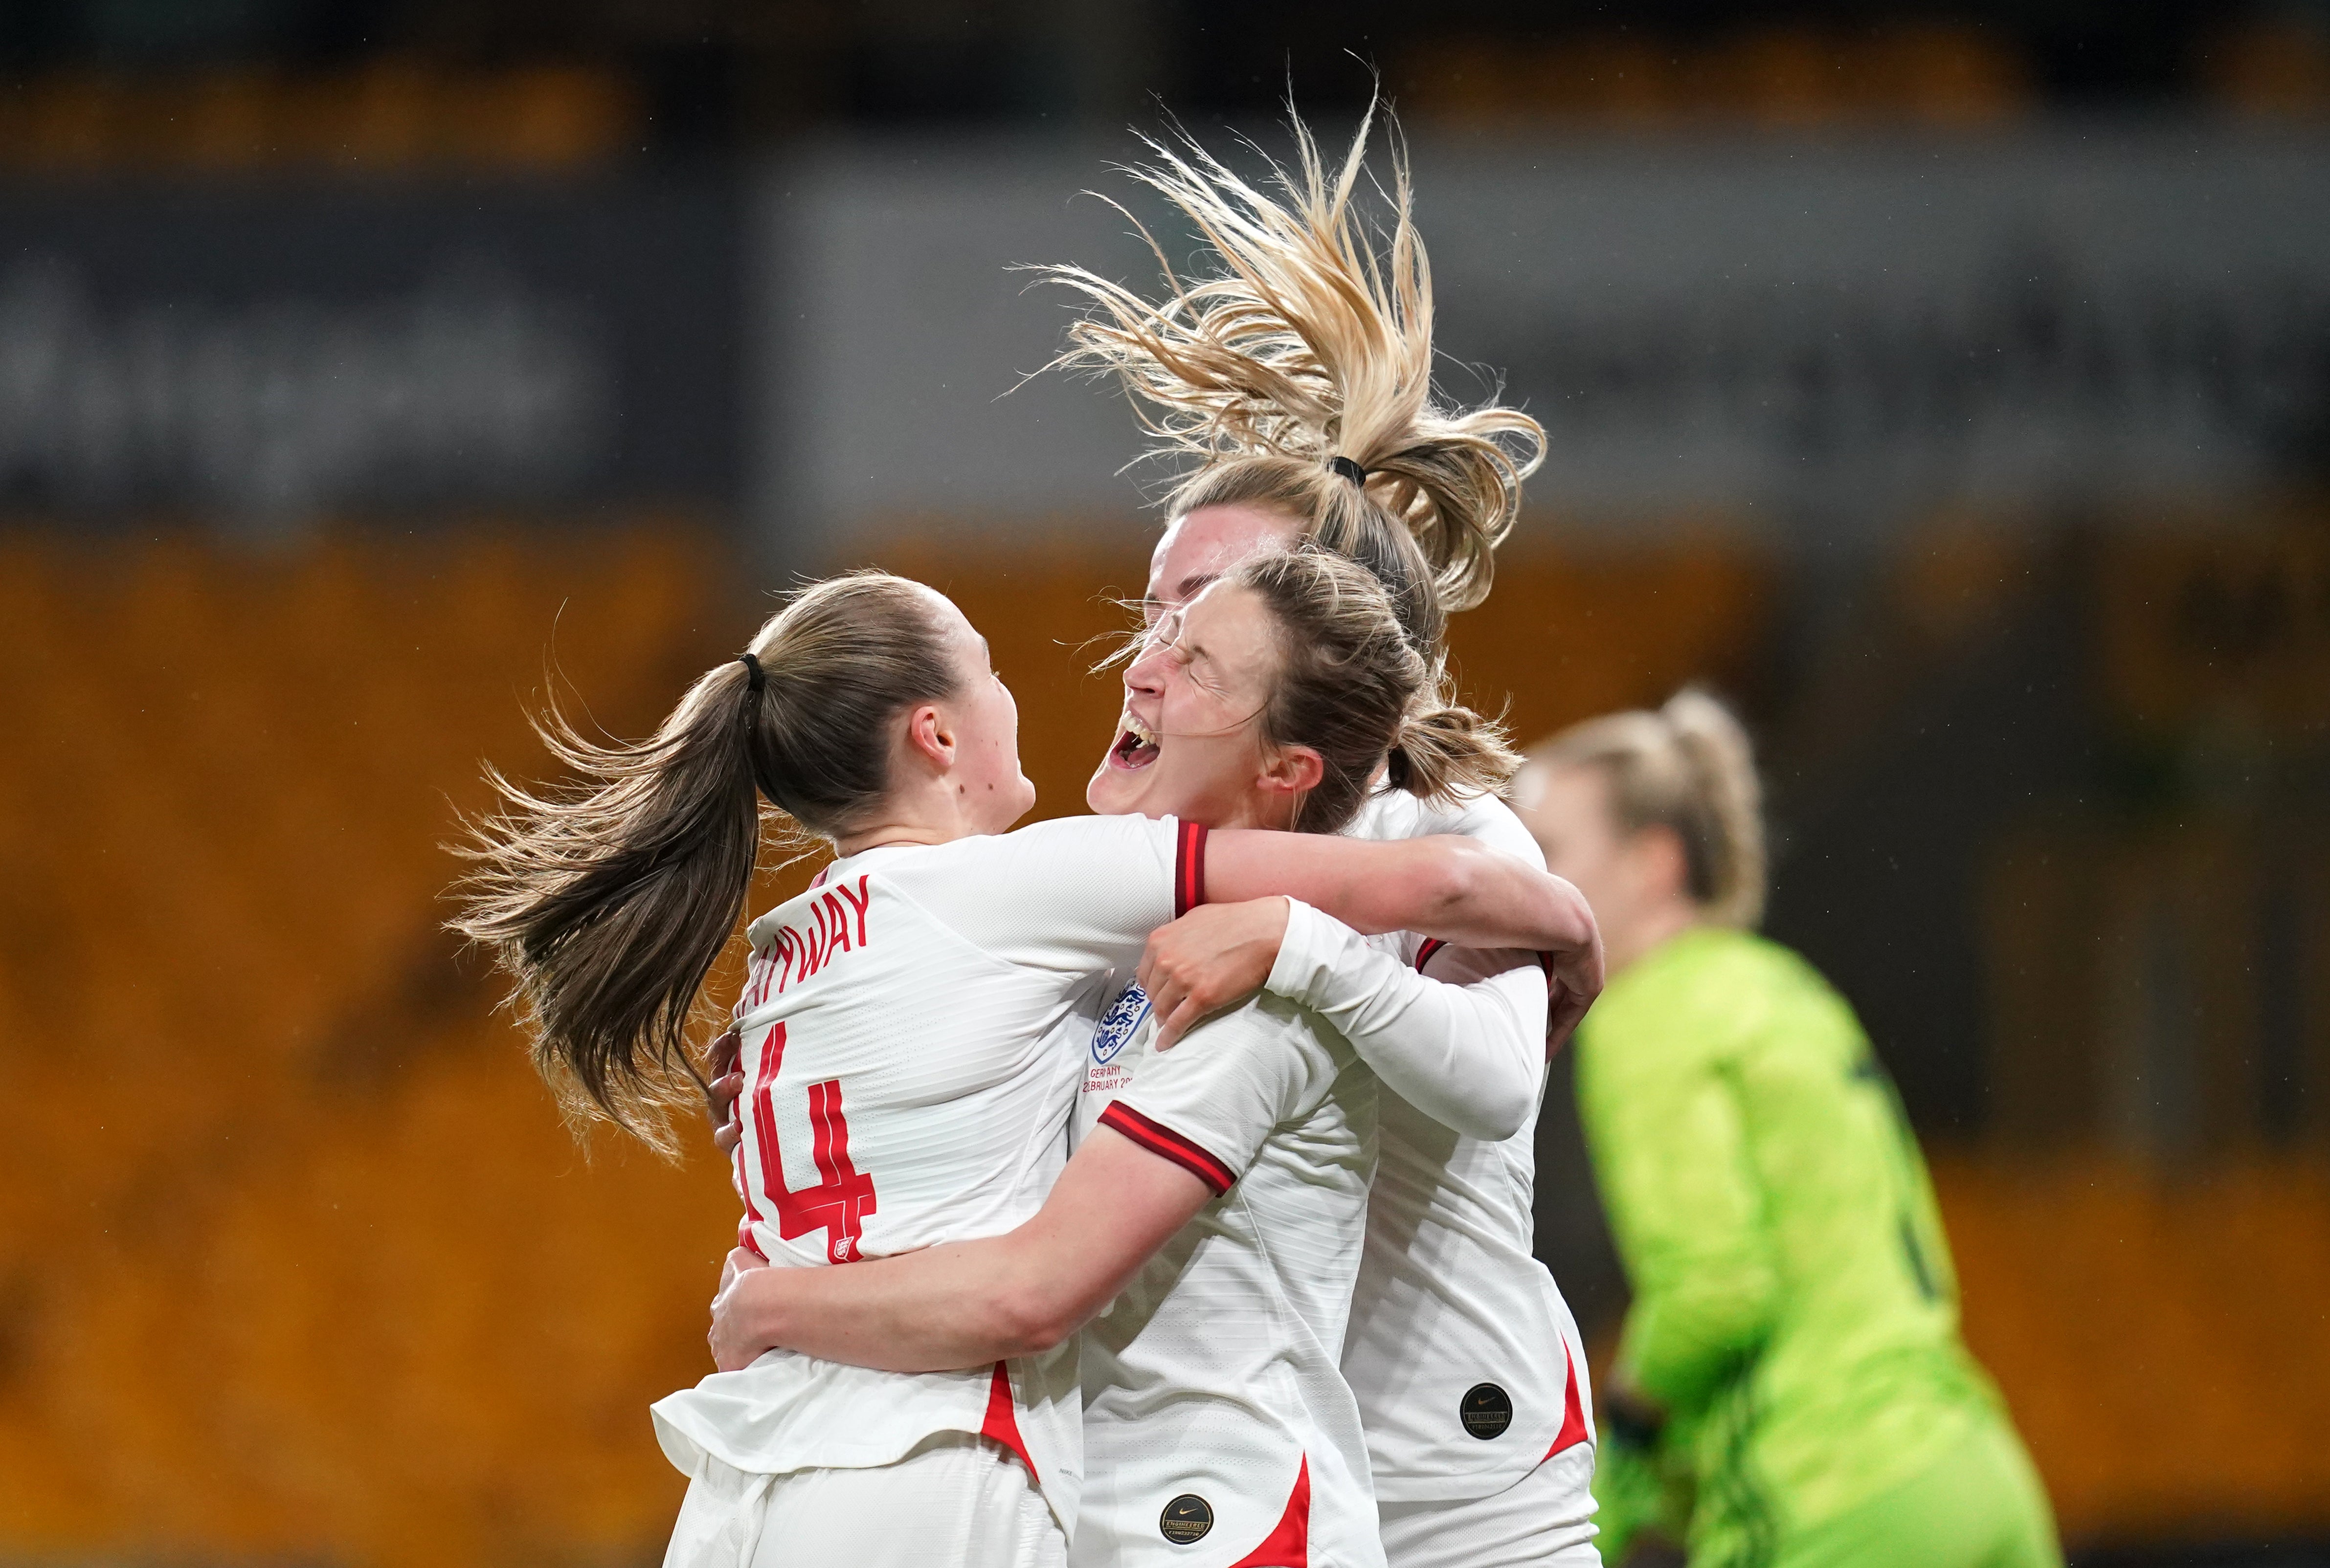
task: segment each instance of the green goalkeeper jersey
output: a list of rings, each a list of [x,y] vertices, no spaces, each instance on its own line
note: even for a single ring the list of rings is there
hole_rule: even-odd
[[[1580,1111],[1603,1195],[1634,1294],[1617,1358],[1619,1375],[1671,1412],[1663,1446],[1686,1463],[1696,1487],[1688,1535],[1693,1568],[1765,1563],[1784,1541],[1934,1466],[1981,1424],[2003,1421],[1995,1392],[1958,1340],[1955,1278],[1928,1176],[1892,1088],[1849,1006],[1791,950],[1742,931],[1701,927],[1673,939],[1616,977],[1577,1034]]]

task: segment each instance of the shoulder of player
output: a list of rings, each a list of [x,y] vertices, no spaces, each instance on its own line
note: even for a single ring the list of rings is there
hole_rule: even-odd
[[[1397,790],[1388,790],[1369,798],[1352,830],[1355,836],[1388,841],[1437,835],[1456,835],[1478,839],[1539,867],[1543,865],[1542,851],[1511,807],[1500,797],[1487,792],[1428,802]]]
[[[1484,794],[1465,798],[1443,818],[1448,825],[1441,830],[1475,838],[1541,869],[1545,865],[1543,850],[1509,804],[1497,795]]]
[[[1816,970],[1791,949],[1750,932],[1712,927],[1689,933],[1613,981],[1589,1014],[1581,1039],[1608,1070],[1656,1072],[1696,1062],[1710,1065],[1774,1049],[1830,1041],[1842,1029],[1857,1033],[1849,1007]]]
[[[809,888],[753,919],[745,929],[753,967],[747,986],[750,1016],[784,1010],[780,999],[812,977],[863,973],[857,963],[838,967],[835,960],[860,951],[888,955],[886,967],[904,962],[936,979],[946,973],[962,981],[961,964],[997,975],[1017,972],[1019,967],[975,940],[915,893],[932,891],[933,881],[953,881],[961,865],[950,865],[943,854],[952,844],[923,849],[844,864],[840,875],[822,874]],[[903,923],[911,934],[886,943],[883,936]]]
[[[1046,819],[1012,829],[1007,833],[956,841],[960,844],[984,846],[984,853],[1008,854],[1035,851],[1068,852],[1080,848],[1117,849],[1128,844],[1171,845],[1178,827],[1174,819],[1148,817],[1131,814],[1107,815],[1086,814]]]
[[[863,868],[907,893],[938,881],[1047,879],[1075,874],[1084,864],[1121,864],[1126,855],[1144,850],[1169,857],[1174,849],[1176,824],[1134,816],[1084,816],[1049,819],[996,835],[978,835],[869,858]]]

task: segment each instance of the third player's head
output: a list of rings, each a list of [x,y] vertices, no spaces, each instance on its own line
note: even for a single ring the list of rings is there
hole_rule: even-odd
[[[1613,973],[1684,928],[1700,923],[1753,928],[1760,918],[1766,893],[1766,861],[1759,782],[1748,734],[1727,707],[1700,691],[1685,689],[1658,709],[1613,713],[1576,724],[1532,751],[1513,791],[1515,807],[1545,851],[1549,870],[1573,883],[1586,898],[1602,929]]]
[[[1088,784],[1087,801],[1099,812],[1173,816],[1215,827],[1253,827],[1332,833],[1349,822],[1378,774],[1420,797],[1497,788],[1516,763],[1493,725],[1445,701],[1439,666],[1416,648],[1375,577],[1332,552],[1310,545],[1246,555],[1159,620],[1125,672],[1126,705],[1117,739]]]
[[[535,1057],[571,1112],[603,1116],[666,1148],[660,1110],[694,1073],[682,1044],[696,995],[742,912],[758,858],[763,802],[845,854],[882,842],[933,842],[1005,830],[1034,804],[1034,789],[1019,770],[1016,704],[990,666],[985,642],[945,596],[910,580],[867,571],[809,586],[762,627],[745,651],[703,674],[651,738],[634,743],[598,743],[551,714],[543,735],[579,779],[564,789],[533,792],[492,775],[507,809],[476,825],[459,930],[490,947],[516,980],[517,1000],[535,1028]]]
[[[1157,302],[1078,268],[1051,269],[1096,305],[1060,363],[1121,377],[1164,452],[1196,461],[1171,496],[1145,596],[1151,621],[1181,604],[1245,555],[1305,536],[1370,570],[1384,585],[1408,635],[1428,656],[1437,656],[1446,614],[1476,606],[1490,591],[1494,548],[1513,525],[1522,479],[1540,460],[1544,433],[1533,419],[1492,402],[1464,411],[1443,406],[1433,398],[1432,300],[1428,263],[1413,222],[1405,156],[1393,149],[1387,244],[1379,248],[1357,206],[1373,115],[1332,170],[1298,119],[1294,166],[1274,168],[1266,190],[1247,183],[1198,146],[1154,146],[1157,161],[1132,172],[1190,219],[1214,255],[1210,276],[1185,279],[1167,269]]]

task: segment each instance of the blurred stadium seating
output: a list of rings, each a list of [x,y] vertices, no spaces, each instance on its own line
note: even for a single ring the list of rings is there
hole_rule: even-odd
[[[1719,42],[1682,42],[1631,33],[1577,36],[1539,44],[1503,38],[1435,41],[1404,65],[1405,104],[1424,118],[1480,126],[1559,122],[1633,130],[1729,122],[1792,128],[1896,124],[1968,128],[1992,125],[2026,114],[2034,102],[2025,64],[2011,45],[1975,27],[1928,25],[1878,33],[1828,33],[1808,28],[1752,30]]]
[[[51,177],[113,174],[277,172],[408,174],[433,169],[490,172],[559,172],[603,160],[635,142],[643,112],[635,92],[618,73],[601,68],[542,64],[485,71],[389,56],[339,72],[284,72],[245,68],[141,74],[80,69],[0,85],[0,168]]]
[[[730,1223],[720,1185],[608,1148],[593,1164],[567,1143],[481,976],[462,973],[438,931],[454,808],[480,805],[479,758],[529,766],[525,712],[558,674],[615,728],[649,723],[700,651],[710,557],[702,537],[659,527],[554,541],[485,526],[420,545],[347,541],[266,559],[182,537],[103,550],[16,533],[0,552],[0,642],[14,675],[0,703],[19,763],[3,772],[0,993],[11,1124],[0,1157],[0,1506],[9,1554],[147,1553],[303,1560],[483,1563],[628,1550],[677,1497],[643,1426],[640,1393],[693,1377],[706,1286]]]
[[[2001,1385],[2052,1494],[2061,1527],[2070,1542],[2202,1543],[2224,1538],[2318,1540],[2330,1522],[2330,1463],[2319,1438],[2330,1390],[2330,1164],[2320,1155],[2247,1157],[2207,1171],[2170,1176],[2143,1163],[2073,1146],[2041,1161],[1946,1157],[1934,1170],[1959,1269],[1968,1342]]]
[[[413,543],[351,534],[268,556],[175,535],[105,550],[17,531],[0,550],[0,717],[24,762],[0,774],[0,1025],[13,1111],[0,1205],[0,1502],[11,1551],[446,1565],[647,1559],[680,1486],[653,1450],[644,1403],[700,1374],[703,1305],[730,1225],[728,1193],[708,1159],[672,1170],[601,1138],[589,1158],[567,1143],[483,977],[437,934],[454,811],[480,804],[478,759],[536,768],[524,714],[556,685],[614,732],[639,732],[753,614],[707,540],[646,524],[577,537],[481,527]],[[2075,1540],[2329,1525],[2330,1461],[2315,1438],[2330,1399],[2330,1175],[2317,1134],[2295,1151],[2250,1131],[2165,1165],[2094,1119],[2066,1127],[2053,1029],[2001,1032],[2001,1139],[1937,1163],[1975,1346],[2013,1403]],[[1689,676],[1748,681],[1769,618],[1770,562],[1742,538],[1708,528],[1662,549],[1536,548],[1511,557],[1491,605],[1456,623],[1465,685],[1533,735],[1587,713],[1652,700]],[[981,555],[903,541],[882,560],[947,588],[987,632],[1017,693],[1044,814],[1071,811],[1117,704],[1113,682],[1084,672],[1125,618],[1097,589],[1135,590],[1144,562],[1073,545]],[[1962,557],[1928,551],[1927,597],[1951,603]],[[763,880],[762,903],[807,872]]]

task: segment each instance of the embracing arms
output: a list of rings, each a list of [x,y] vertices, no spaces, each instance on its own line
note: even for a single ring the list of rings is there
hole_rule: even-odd
[[[1042,1208],[1032,1219],[1003,1235],[838,1267],[770,1269],[748,1255],[732,1258],[732,1274],[714,1305],[711,1348],[722,1371],[742,1368],[770,1348],[781,1346],[828,1360],[905,1373],[961,1369],[1047,1350],[1066,1339],[1119,1294],[1144,1261],[1216,1195],[1198,1176],[1104,1126],[1094,1129],[1066,1167]]]
[[[1430,1118],[1461,1135],[1494,1142],[1512,1137],[1525,1126],[1539,1103],[1548,1057],[1549,979],[1538,954],[1516,949],[1482,949],[1428,944],[1416,965],[1375,946],[1333,919],[1298,903],[1291,906],[1284,937],[1264,988],[1311,1009],[1344,1036],[1388,1088]]]
[[[1601,987],[1599,936],[1583,899],[1570,884],[1476,839],[1452,834],[1376,843],[1332,836],[1226,828],[1206,836],[1195,866],[1176,870],[1189,878],[1184,905],[1244,904],[1242,962],[1176,992],[1171,965],[1152,977],[1159,940],[1175,932],[1185,948],[1195,933],[1179,922],[1160,929],[1141,978],[1163,983],[1175,1004],[1157,1003],[1162,1042],[1169,1044],[1200,1017],[1255,989],[1269,972],[1288,920],[1286,898],[1288,894],[1362,932],[1412,930],[1462,947],[1522,949],[1549,956],[1553,983],[1553,1037],[1559,1038]],[[722,1150],[732,1151],[741,1132],[733,1109],[740,1085],[733,1034],[715,1044],[709,1063],[708,1112]],[[1535,1097],[1533,1075],[1516,1091],[1510,1083],[1489,1085],[1491,1103],[1457,1129],[1470,1132],[1504,1119],[1517,1093]],[[1542,1036],[1533,1032],[1514,1057],[1533,1073],[1542,1066]],[[1209,933],[1227,915],[1198,908]],[[1364,1057],[1385,1072],[1368,1042],[1353,1039]],[[1320,1002],[1289,993],[1292,998],[1329,1012]],[[1428,1040],[1418,1048],[1438,1053],[1444,1047]],[[1230,975],[1252,975],[1229,989]]]
[[[1298,902],[1275,897],[1198,908],[1151,935],[1139,977],[1160,1018],[1160,1051],[1199,1019],[1261,987],[1310,1008],[1335,1027],[1393,1091],[1443,1125],[1467,1137],[1499,1142],[1519,1132],[1536,1105],[1548,1054],[1568,1036],[1602,987],[1603,962],[1598,933],[1580,900],[1571,945],[1548,952],[1429,944],[1415,968],[1369,945],[1347,925]]]
[[[1594,940],[1595,923],[1583,898],[1571,884],[1470,837],[1445,834],[1391,842],[1369,842],[1329,835],[1221,829],[1208,836],[1201,902],[1235,903],[1278,893],[1300,899],[1365,935],[1408,930],[1461,946],[1565,952]]]

